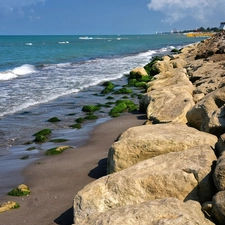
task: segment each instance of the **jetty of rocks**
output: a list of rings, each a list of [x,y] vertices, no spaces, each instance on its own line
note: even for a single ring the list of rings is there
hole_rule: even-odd
[[[140,100],[140,110],[146,112],[147,120],[142,126],[132,127],[123,133],[119,137],[109,149],[107,170],[108,175],[100,178],[86,186],[75,195],[74,202],[74,224],[94,224],[130,225],[135,224],[147,225],[171,224],[175,225],[188,224],[197,225],[225,224],[225,103],[225,36],[222,32],[199,43],[185,47],[177,54],[163,57],[163,60],[155,62],[154,66],[159,72],[149,84],[147,91]]]

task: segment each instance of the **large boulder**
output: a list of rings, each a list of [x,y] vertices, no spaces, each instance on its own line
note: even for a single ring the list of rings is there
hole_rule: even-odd
[[[213,177],[215,185],[216,186],[218,191],[225,191],[225,152],[223,152],[221,156],[218,158],[215,169],[213,175]]]
[[[219,136],[224,133],[225,125],[225,87],[222,87],[208,94],[194,106],[191,110],[187,112],[187,116],[188,124],[202,131],[210,133]]]
[[[111,147],[108,154],[108,173],[111,173],[122,170],[131,166],[137,163],[146,159],[167,153],[172,152],[176,152],[184,150],[189,148],[195,146],[206,144],[210,145],[214,148],[215,144],[217,141],[217,137],[213,135],[198,131],[194,128],[186,126],[185,124],[179,123],[170,123],[166,124],[144,125],[130,128],[122,134],[119,138]]]
[[[212,205],[212,213],[213,219],[214,217],[217,223],[216,224],[220,225],[224,225],[225,223],[225,191],[220,191],[222,192],[218,192],[213,198]]]
[[[74,201],[74,220],[75,224],[80,224],[89,216],[96,215],[118,207],[139,204],[143,202],[170,197],[174,197],[183,201],[191,200],[195,200],[201,203],[211,200],[214,194],[214,188],[211,181],[211,167],[212,163],[216,158],[214,152],[209,145],[195,147],[179,152],[174,152],[155,157],[141,162],[127,169],[121,171],[101,178],[89,184],[76,194]]]
[[[147,92],[140,101],[140,111],[147,111],[147,118],[154,123],[177,122],[181,122],[186,123],[187,121],[186,117],[186,113],[193,107],[195,103],[194,103],[192,94],[194,87],[187,77],[186,70],[178,68],[168,71],[162,72],[154,77],[157,78],[153,81],[148,83],[149,87]]]
[[[213,225],[214,223],[205,218],[204,214],[202,213],[200,204],[195,201],[191,201],[183,202],[177,199],[173,198],[167,198],[163,199],[159,199],[152,201],[144,202],[140,204],[116,208],[102,213],[92,215],[88,215],[82,222],[76,224],[83,225],[87,224],[92,225],[106,225],[110,224],[115,225],[178,225],[182,225],[186,224],[193,225]]]

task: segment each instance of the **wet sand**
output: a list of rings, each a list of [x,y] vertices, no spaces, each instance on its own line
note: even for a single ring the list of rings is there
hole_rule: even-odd
[[[24,183],[29,186],[31,190],[31,195],[24,197],[20,197],[2,196],[0,202],[9,201],[15,201],[20,204],[20,208],[8,211],[0,214],[0,225],[20,225],[24,224],[29,225],[51,225],[55,224],[64,225],[71,225],[73,222],[73,199],[76,193],[89,183],[102,176],[106,175],[106,166],[108,150],[114,141],[119,135],[130,127],[142,125],[146,119],[144,114],[134,113],[136,114],[126,114],[106,122],[99,125],[93,130],[89,139],[86,144],[75,149],[70,149],[57,156],[49,156],[33,163],[24,170],[23,175],[25,179]]]

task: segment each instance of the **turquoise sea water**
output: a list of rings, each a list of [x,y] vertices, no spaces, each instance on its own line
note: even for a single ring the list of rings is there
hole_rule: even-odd
[[[104,81],[112,80],[119,85],[120,83],[125,82],[124,74],[127,74],[132,69],[138,66],[143,66],[149,62],[154,55],[166,54],[174,48],[180,48],[191,43],[200,41],[202,38],[195,39],[189,38],[183,35],[116,35],[112,36],[91,36],[87,37],[73,36],[0,36],[0,91],[1,89],[0,101],[0,178],[9,179],[6,168],[11,167],[17,168],[21,164],[25,165],[25,161],[17,160],[22,156],[27,153],[22,143],[33,139],[32,134],[46,127],[53,129],[53,135],[57,137],[66,133],[68,138],[71,134],[71,139],[81,140],[86,134],[72,133],[68,126],[74,123],[75,117],[67,116],[72,113],[78,117],[83,105],[101,103],[102,99],[92,94],[101,92],[100,84]],[[57,124],[50,124],[45,122],[54,115],[58,117],[63,121]],[[34,155],[38,153],[40,149],[51,147],[48,143],[39,147],[34,151],[28,153]],[[11,161],[11,165],[6,163]],[[6,172],[2,175],[2,171]]]

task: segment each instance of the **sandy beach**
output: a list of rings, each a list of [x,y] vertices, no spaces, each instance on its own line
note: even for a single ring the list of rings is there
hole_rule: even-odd
[[[25,169],[23,173],[25,180],[25,184],[29,186],[31,190],[31,195],[24,197],[16,197],[6,196],[1,199],[1,202],[8,201],[15,201],[20,204],[20,208],[13,210],[6,211],[0,215],[0,225],[19,225],[23,224],[32,225],[51,225],[56,224],[65,225],[69,225],[73,223],[73,199],[76,193],[89,183],[98,178],[106,174],[106,164],[108,151],[111,145],[121,132],[123,132],[131,127],[143,124],[146,119],[144,114],[140,114],[136,113],[132,114],[128,113],[99,125],[94,129],[87,143],[79,148],[66,150],[66,151],[59,155],[46,157],[33,163]]]

